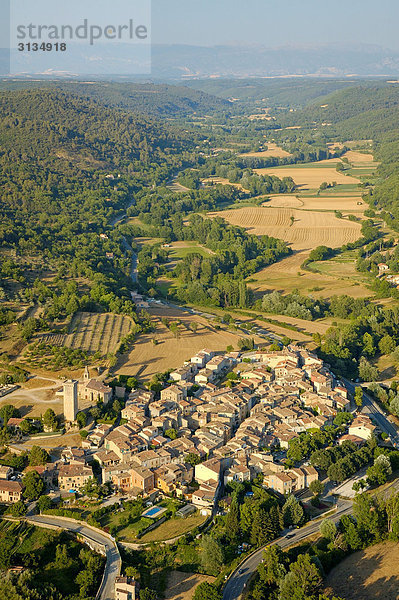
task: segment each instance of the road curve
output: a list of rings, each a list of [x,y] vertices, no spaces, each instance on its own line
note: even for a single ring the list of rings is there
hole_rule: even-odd
[[[223,600],[238,600],[242,593],[249,579],[262,561],[262,556],[266,546],[263,546],[248,557],[232,574],[225,584],[223,591]],[[320,520],[315,522],[311,522],[299,529],[290,532],[290,540],[283,536],[273,541],[270,545],[278,544],[283,549],[302,541],[314,534],[319,532]],[[338,521],[344,514],[350,514],[353,510],[351,502],[345,501],[340,501],[337,506],[337,509],[334,515],[327,517],[334,521]]]
[[[84,525],[79,522],[75,523],[62,517],[58,517],[46,515],[34,516],[28,518],[29,522],[41,526],[39,524],[56,526],[69,531],[82,535],[87,538],[105,546],[106,550],[106,563],[103,581],[98,596],[98,600],[114,600],[115,578],[120,574],[121,566],[121,558],[116,543],[111,540],[109,536],[105,534],[101,531]]]

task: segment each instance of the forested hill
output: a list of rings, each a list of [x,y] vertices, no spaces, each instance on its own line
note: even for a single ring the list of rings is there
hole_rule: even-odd
[[[162,117],[186,117],[192,113],[201,114],[208,114],[214,111],[230,111],[232,103],[209,93],[180,85],[176,85],[145,83],[91,82],[92,83],[78,81],[50,82],[43,81],[31,82],[27,81],[15,82],[8,82],[2,81],[0,85],[0,90],[10,91],[33,90],[37,88],[52,90],[58,90],[97,102],[107,107],[116,107],[126,110]]]
[[[323,124],[323,136],[326,141],[361,140],[372,140],[374,157],[381,163],[377,171],[379,177],[374,188],[370,190],[369,203],[384,212],[384,220],[399,232],[399,88],[397,84],[390,85],[382,84],[371,86],[357,86],[335,92],[309,104],[306,108],[288,114],[281,118],[283,126],[301,125],[303,133]]]
[[[117,232],[110,227],[111,219],[130,203],[139,189],[167,180],[173,173],[190,163],[195,142],[180,129],[152,118],[102,106],[86,99],[57,90],[47,90],[0,92],[0,253],[20,257],[24,262],[40,259],[42,265],[71,274],[81,274],[93,281],[102,282],[106,289],[119,294],[126,274],[129,270]],[[107,231],[108,241],[101,240],[99,233]],[[112,261],[106,259],[106,251],[115,255]]]

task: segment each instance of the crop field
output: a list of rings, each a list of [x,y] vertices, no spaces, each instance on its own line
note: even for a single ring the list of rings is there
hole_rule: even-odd
[[[274,175],[280,178],[287,177],[292,177],[297,187],[302,190],[317,189],[324,182],[330,183],[335,182],[338,184],[358,184],[360,180],[352,176],[337,172],[334,166],[327,166],[323,163],[317,167],[318,163],[310,163],[310,164],[268,168],[257,169],[253,170],[260,175]]]
[[[331,213],[304,211],[288,208],[269,208],[262,207],[249,207],[224,211],[211,214],[215,216],[220,216],[233,225],[244,227],[251,233],[257,235],[267,235],[282,239],[288,242],[294,250],[310,250],[320,245],[324,245],[335,248],[349,242],[353,242],[360,237],[360,224],[343,219],[338,219]]]
[[[194,241],[182,241],[180,242],[174,242],[170,243],[170,247],[168,249],[170,259],[180,259],[184,258],[188,255],[194,253],[200,254],[201,256],[206,257],[214,253],[210,250],[198,243]]]
[[[296,208],[306,210],[312,210],[333,211],[337,210],[342,211],[363,213],[367,206],[360,196],[353,195],[347,196],[335,196],[331,195],[315,196],[282,195],[274,195],[270,196],[270,200],[263,205],[269,207]]]
[[[232,345],[237,350],[239,337],[254,337],[255,342],[261,342],[262,338],[255,336],[246,336],[241,332],[234,332],[216,328],[214,324],[205,318],[198,315],[191,315],[181,310],[160,305],[146,309],[153,317],[153,321],[156,329],[154,333],[140,335],[130,353],[120,357],[117,367],[117,373],[136,376],[144,380],[150,379],[154,374],[182,365],[185,360],[190,358],[200,350],[206,347],[213,350],[225,349],[228,345]],[[161,322],[161,317],[165,317],[171,321],[180,321],[178,338]],[[198,325],[195,334],[190,328],[190,324],[194,322]],[[156,340],[156,346],[152,341]]]
[[[241,184],[237,183],[231,183],[228,179],[216,176],[212,176],[207,178],[202,179],[202,184],[206,185],[211,183],[214,184],[229,185],[237,188],[238,189],[242,191],[247,191]]]
[[[275,157],[280,158],[290,156],[290,153],[277,146],[274,142],[269,142],[265,145],[267,145],[267,150],[256,152],[250,152],[238,155],[244,157],[254,157],[258,158]]]
[[[344,560],[330,572],[325,582],[327,592],[349,600],[397,600],[398,596],[399,574],[399,563],[397,559],[399,547],[396,542],[386,542],[374,545],[360,552],[356,552]]]
[[[69,333],[63,337],[63,339],[52,340],[46,339],[47,343],[52,343],[55,345],[64,345],[73,349],[78,348],[94,353],[99,351],[103,356],[109,353],[114,353],[121,341],[130,331],[132,322],[130,318],[126,316],[109,313],[98,313],[78,312],[74,316],[69,328]]]

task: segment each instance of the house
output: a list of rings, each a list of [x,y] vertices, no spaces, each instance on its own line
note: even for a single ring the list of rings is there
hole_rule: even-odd
[[[102,382],[98,380],[94,379],[90,379],[89,371],[87,365],[84,371],[83,379],[78,382],[78,398],[84,400],[89,401],[93,403],[100,401],[106,404],[111,400],[112,396],[112,388],[106,385]]]
[[[139,467],[135,467],[130,469],[130,473],[131,487],[135,487],[138,488],[144,492],[147,493],[154,489],[154,473],[148,469]]]
[[[14,471],[14,470],[12,467],[0,465],[0,480],[9,480],[12,475]]]
[[[79,490],[85,486],[90,480],[93,480],[93,473],[91,467],[75,464],[63,465],[59,468],[58,479],[58,485],[61,490]]]
[[[249,467],[243,462],[238,462],[232,465],[225,471],[224,476],[224,484],[237,481],[242,482],[251,480],[251,472]]]
[[[348,431],[349,435],[356,436],[365,440],[367,440],[371,438],[376,428],[373,424],[370,418],[365,415],[358,415],[352,422],[349,427]]]
[[[219,483],[221,471],[221,463],[219,459],[211,459],[195,466],[195,478],[197,482],[207,482],[211,480]]]
[[[169,494],[173,492],[184,484],[191,483],[193,475],[193,469],[189,464],[169,463],[171,464],[163,465],[154,471],[155,483],[155,487],[161,490],[165,493]]]
[[[56,463],[47,463],[46,465],[30,466],[26,467],[25,472],[26,473],[33,471],[36,471],[40,476],[46,485],[47,488],[51,488],[55,484],[57,480],[57,475],[58,471]]]
[[[136,600],[138,597],[138,582],[133,579],[135,578],[124,576],[126,577],[118,576],[115,580],[115,600]]]
[[[112,396],[112,388],[95,379],[92,379],[88,381],[78,384],[78,395],[80,399],[94,403],[102,401],[105,405],[111,400]]]
[[[295,479],[294,475],[283,472],[271,474],[268,478],[268,485],[271,489],[276,491],[283,495],[292,493]]]
[[[23,490],[22,484],[16,481],[10,481],[3,479],[0,482],[0,502],[11,503],[15,503],[21,500],[22,496],[22,488]]]
[[[161,401],[169,401],[174,403],[178,403],[184,400],[185,396],[186,395],[182,389],[175,385],[171,385],[161,391],[160,395]]]

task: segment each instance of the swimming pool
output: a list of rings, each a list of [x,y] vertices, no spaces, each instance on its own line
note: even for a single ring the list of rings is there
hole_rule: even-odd
[[[154,506],[149,508],[145,511],[142,514],[143,517],[155,518],[166,512],[166,508]]]

